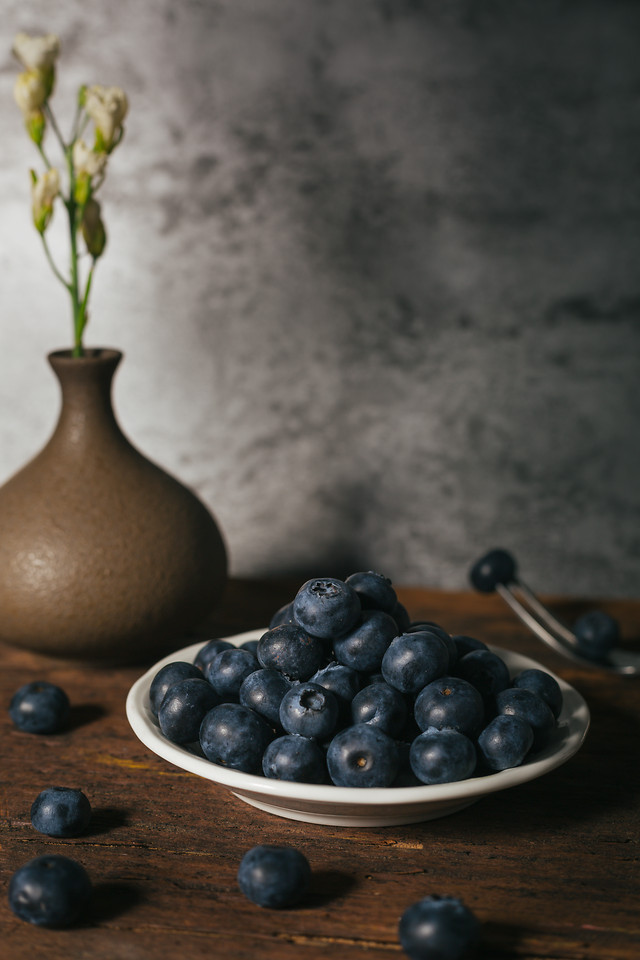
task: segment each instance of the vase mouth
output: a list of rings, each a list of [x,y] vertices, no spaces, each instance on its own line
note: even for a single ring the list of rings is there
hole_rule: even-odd
[[[72,349],[68,348],[64,349],[60,349],[50,352],[47,356],[50,362],[77,364],[95,364],[118,361],[123,357],[122,352],[114,348],[98,347],[94,348],[85,348],[81,357],[74,356]]]

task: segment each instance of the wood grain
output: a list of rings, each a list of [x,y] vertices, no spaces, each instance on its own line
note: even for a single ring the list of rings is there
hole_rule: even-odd
[[[100,668],[43,657],[6,647],[1,648],[0,858],[3,899],[0,908],[0,955],[3,960],[78,958],[137,960],[144,958],[264,958],[282,960],[370,957],[385,960],[403,956],[397,940],[397,920],[408,905],[428,893],[459,895],[483,922],[481,958],[636,960],[640,953],[638,857],[639,805],[640,682],[578,668],[543,647],[523,629],[497,597],[406,588],[398,592],[414,618],[434,619],[454,633],[467,633],[530,655],[578,687],[592,710],[592,727],[583,748],[569,763],[541,779],[484,799],[458,814],[421,824],[379,829],[353,829],[309,825],[274,817],[241,803],[221,787],[186,774],[151,754],[131,733],[124,714],[125,694],[144,667]],[[90,873],[95,889],[90,911],[79,927],[58,931],[37,929],[19,921],[6,906],[6,890],[10,876],[24,861],[46,852],[61,852],[80,860]],[[242,854],[257,842],[292,843],[306,854],[314,870],[311,894],[298,909],[270,912],[250,904],[237,889],[236,872]],[[32,737],[14,728],[5,709],[14,690],[34,678],[60,683],[73,703],[71,727],[56,736]],[[91,800],[94,814],[90,831],[79,839],[55,840],[40,835],[30,826],[29,807],[39,791],[49,785],[79,786]],[[264,625],[274,610],[291,597],[297,583],[233,581],[209,632],[221,636]],[[570,621],[582,610],[598,605],[618,617],[627,638],[640,634],[640,602],[545,598],[559,615]]]

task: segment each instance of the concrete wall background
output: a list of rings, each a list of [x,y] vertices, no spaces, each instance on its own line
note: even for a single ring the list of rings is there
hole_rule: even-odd
[[[44,358],[49,350],[69,345],[71,330],[66,294],[49,272],[29,217],[27,169],[39,165],[11,96],[18,67],[9,51],[14,32],[57,32],[63,43],[54,106],[65,126],[80,82],[118,84],[132,101],[125,139],[115,154],[102,195],[109,245],[96,273],[87,345],[118,346],[126,355],[115,382],[115,406],[125,431],[143,451],[197,490],[221,521],[235,574],[343,575],[359,568],[377,568],[397,582],[464,587],[469,563],[486,548],[501,544],[514,550],[529,583],[541,591],[638,595],[639,558],[640,272],[640,6],[620,0],[488,0],[482,4],[457,0],[181,0],[58,0],[3,0],[0,66],[0,483],[41,447],[56,421],[57,387]]]

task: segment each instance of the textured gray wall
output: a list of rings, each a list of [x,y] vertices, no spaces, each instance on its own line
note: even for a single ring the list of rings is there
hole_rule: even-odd
[[[96,276],[87,344],[117,346],[126,354],[115,384],[115,405],[125,430],[141,449],[200,492],[223,526],[235,574],[342,574],[373,566],[400,582],[459,588],[475,555],[498,543],[514,549],[532,586],[540,590],[637,595],[639,566],[640,146],[640,4],[615,0],[484,0],[135,0],[4,0],[0,52],[0,482],[43,445],[55,421],[58,390],[43,356],[69,342],[71,332],[64,292],[48,272],[28,212],[27,167],[38,164],[11,96],[17,67],[9,51],[14,32],[57,32],[63,47],[54,106],[65,119],[81,81],[123,85],[132,110],[102,194],[109,244]]]

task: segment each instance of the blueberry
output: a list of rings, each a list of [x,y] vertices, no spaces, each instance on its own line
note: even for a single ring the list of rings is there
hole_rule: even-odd
[[[351,630],[334,640],[333,647],[336,658],[340,663],[360,672],[370,673],[380,669],[383,657],[391,642],[397,635],[397,626],[395,620],[388,614],[379,610],[364,610],[360,620]]]
[[[498,715],[488,724],[478,737],[477,744],[480,756],[485,765],[494,772],[519,766],[523,761],[533,744],[534,735],[531,726],[519,717],[511,715]]]
[[[361,681],[360,674],[355,670],[341,663],[331,662],[311,676],[311,682],[315,683],[330,691],[340,700],[350,703],[361,687]]]
[[[458,662],[456,668],[456,674],[469,682],[478,690],[485,700],[493,698],[498,693],[510,685],[510,678],[509,671],[503,660],[496,654],[489,650],[476,649],[465,655]]]
[[[322,666],[326,659],[324,645],[319,637],[311,635],[302,627],[297,624],[282,624],[266,632],[259,640],[257,655],[260,664],[263,668],[278,670],[291,680],[307,680]]]
[[[556,724],[555,718],[551,709],[545,701],[535,693],[528,689],[515,687],[509,687],[496,695],[496,712],[500,714],[516,716],[528,723],[534,734],[533,749],[538,750],[546,745]]]
[[[337,698],[328,690],[316,683],[309,681],[292,686],[282,699],[279,713],[281,725],[287,733],[294,734],[318,740],[325,740],[334,732],[338,719],[339,707]]]
[[[498,584],[507,584],[513,581],[516,575],[516,564],[512,555],[504,549],[493,549],[477,561],[472,567],[469,574],[470,581],[474,588],[480,592],[489,593],[493,592]]]
[[[69,926],[80,917],[91,896],[91,882],[84,868],[76,861],[61,855],[44,855],[28,861],[13,874],[9,884],[8,897],[10,908],[22,920],[42,927],[59,928]]]
[[[562,690],[554,677],[542,670],[535,668],[523,670],[513,681],[513,686],[530,690],[535,693],[545,701],[557,720],[562,710],[563,702]]]
[[[208,711],[220,702],[220,698],[210,684],[203,678],[187,678],[172,685],[164,696],[158,712],[158,722],[163,735],[173,743],[182,744],[197,741],[201,722]]]
[[[274,737],[273,730],[260,716],[241,704],[227,703],[218,705],[208,712],[202,722],[200,730],[200,742],[204,755],[212,762],[251,774],[261,772],[262,757],[267,746]]]
[[[262,769],[265,776],[269,778],[305,783],[322,783],[326,781],[326,769],[325,754],[315,741],[301,736],[287,734],[272,741],[265,750],[262,761]]]
[[[453,639],[448,632],[443,629],[439,624],[429,621],[418,621],[411,624],[408,633],[417,633],[428,632],[436,635],[444,642],[447,647],[449,654],[449,662],[448,669],[452,670],[458,659],[458,649]]]
[[[357,724],[342,730],[332,739],[327,752],[327,765],[331,780],[336,786],[371,788],[388,787],[392,784],[399,770],[400,760],[397,743],[381,730],[368,724]]]
[[[399,736],[405,725],[408,715],[407,705],[403,694],[388,685],[382,678],[382,682],[375,682],[362,689],[353,699],[351,705],[351,716],[353,724],[366,723],[381,730],[393,738]]]
[[[410,906],[403,914],[399,923],[399,940],[404,951],[411,960],[462,960],[473,951],[479,938],[480,925],[473,913],[458,898],[430,896]]]
[[[393,640],[384,655],[381,667],[383,676],[388,684],[404,693],[416,693],[428,683],[446,673],[449,666],[449,653],[447,647],[441,638],[434,634],[426,632],[403,634]]]
[[[254,847],[244,855],[240,864],[237,876],[239,886],[243,894],[253,903],[266,908],[284,908],[293,906],[304,898],[310,885],[311,871],[307,858],[299,851],[293,847],[272,845],[259,845]]]
[[[279,712],[280,704],[284,695],[290,689],[290,684],[282,674],[275,670],[259,669],[245,677],[240,689],[239,694],[239,700],[242,705],[254,711],[262,717],[271,725],[275,727],[279,726]]]
[[[341,580],[325,578],[309,580],[301,587],[293,601],[295,619],[302,627],[314,636],[329,639],[342,635],[356,625],[361,613],[361,605],[358,595],[354,589]]]
[[[616,620],[609,615],[602,611],[594,610],[583,615],[576,621],[573,627],[573,632],[578,642],[579,650],[585,657],[595,660],[603,660],[618,643],[620,638],[619,626]]]
[[[228,641],[221,639],[212,639],[205,644],[198,652],[194,660],[194,664],[204,673],[208,665],[218,653],[223,650],[233,648],[233,644]]]
[[[260,668],[256,655],[247,649],[235,648],[224,650],[217,654],[206,668],[205,674],[206,678],[218,695],[221,700],[239,702],[239,692],[244,679]]]
[[[91,806],[85,794],[78,789],[57,786],[48,788],[39,793],[32,805],[30,813],[32,826],[41,833],[53,837],[71,837],[79,835],[85,831],[89,824],[91,817]]]
[[[410,626],[410,617],[404,605],[398,601],[395,606],[391,614],[397,626],[397,633],[400,634],[407,632]]]
[[[485,713],[483,698],[474,686],[462,678],[447,676],[431,682],[419,693],[414,705],[414,713],[417,724],[423,732],[430,727],[441,729],[445,727],[455,729],[473,739],[482,728]]]
[[[278,609],[269,622],[269,628],[272,629],[277,626],[287,623],[294,623],[295,621],[293,610],[293,602],[292,600]]]
[[[481,649],[488,650],[487,644],[480,640],[466,635],[454,635],[452,638],[457,649],[458,659],[460,659],[468,653]]]
[[[70,704],[67,695],[60,687],[45,681],[36,681],[28,683],[17,690],[10,701],[9,712],[11,719],[17,727],[25,732],[37,734],[50,734],[60,731],[64,726],[68,718],[70,710]]]
[[[391,614],[397,603],[397,597],[394,589],[391,584],[391,580],[373,571],[355,573],[347,577],[345,582],[357,592],[363,610],[369,609],[378,610]]]
[[[410,746],[410,762],[412,770],[421,782],[428,784],[455,782],[471,777],[475,769],[477,760],[475,747],[470,739],[456,730],[450,729],[439,730],[430,728],[418,736]]]
[[[181,680],[190,678],[203,679],[202,671],[194,664],[183,661],[174,661],[164,666],[157,672],[152,681],[149,693],[150,707],[152,712],[156,717],[161,703],[170,686]]]
[[[259,640],[257,639],[252,639],[244,641],[240,646],[239,649],[247,650],[257,656],[257,652]]]

